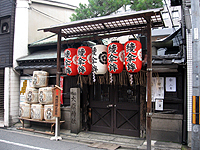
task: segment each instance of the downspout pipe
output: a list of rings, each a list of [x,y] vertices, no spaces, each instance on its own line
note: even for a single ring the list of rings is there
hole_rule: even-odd
[[[184,99],[183,104],[183,122],[182,137],[183,135],[182,142],[183,144],[187,144],[187,66],[183,66],[184,78],[183,77],[184,81],[184,85],[183,90],[184,90],[183,101]],[[186,43],[186,29],[185,12],[185,0],[183,0],[182,3],[181,9],[182,13],[182,39],[183,43],[182,47],[183,53],[183,57],[185,58],[185,62],[187,62],[187,58]]]

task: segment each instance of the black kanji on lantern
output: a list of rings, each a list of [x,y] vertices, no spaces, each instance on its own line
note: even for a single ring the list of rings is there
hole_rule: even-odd
[[[109,70],[112,71],[116,72],[117,68],[118,70],[117,64],[113,63],[114,64],[109,64]]]
[[[64,55],[66,59],[65,60],[64,64],[66,67],[71,66],[71,62],[73,61],[67,60],[71,58],[71,56],[70,58],[71,53],[68,49],[67,51],[65,51]]]
[[[93,65],[95,63],[97,63],[97,58],[93,57],[92,56],[92,61]]]
[[[92,70],[95,72],[99,71],[98,70],[96,65],[94,64],[97,63],[97,58],[93,57],[97,55],[96,53],[97,51],[96,47],[93,47],[92,50],[92,57],[93,55],[92,60]]]
[[[137,61],[136,60],[135,58],[138,56],[131,54],[133,53],[128,53],[127,57],[126,55],[127,60],[126,61],[130,63],[133,61]]]
[[[94,56],[98,55],[96,54],[97,50],[96,47],[93,47],[92,51],[92,55]],[[93,65],[95,63],[97,63],[97,58],[93,57],[92,56],[92,61]]]
[[[108,53],[112,53],[117,54],[116,49],[117,51],[117,45],[115,44],[113,44],[109,46],[108,49]]]
[[[127,70],[130,71],[131,70],[133,71],[138,68],[136,66],[134,63],[128,63],[127,66]]]
[[[71,56],[70,58],[71,53],[68,49],[67,52],[66,50],[64,54],[65,58],[69,58],[70,60]]]
[[[119,57],[112,54],[110,54],[110,56],[108,58],[108,62],[111,63],[117,62],[117,60],[115,60]]]
[[[78,57],[78,63],[77,61],[78,65],[79,65],[78,70],[79,73],[83,73],[84,75],[84,73],[86,70],[86,69],[83,65],[85,64],[86,60],[87,59],[82,58],[86,56],[85,55],[86,52],[84,48],[80,48],[79,50],[78,48],[78,55],[79,59]]]
[[[78,56],[81,57],[85,57],[86,50],[84,48],[80,48],[79,50],[78,48]]]
[[[135,50],[136,48],[135,43],[131,42],[127,44],[126,47],[126,52],[128,52],[131,53],[129,52],[135,53],[136,51]]]
[[[86,60],[81,57],[79,57],[78,60],[78,65],[82,66],[83,65],[84,65]]]
[[[65,70],[66,73],[70,75],[72,71],[71,68],[67,67]]]
[[[64,64],[66,67],[71,66],[71,63],[72,61],[66,59],[64,63]]]
[[[97,50],[96,47],[93,47],[92,50],[92,55],[96,55],[94,56],[98,55],[96,54]]]
[[[79,75],[80,73],[84,74],[86,72],[86,68],[83,66],[79,66],[78,69]]]
[[[96,65],[93,65],[92,68],[93,71],[96,72],[98,71],[98,69]]]

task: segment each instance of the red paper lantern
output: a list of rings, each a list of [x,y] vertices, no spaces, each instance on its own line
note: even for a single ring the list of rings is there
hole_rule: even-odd
[[[91,73],[92,69],[92,49],[90,47],[86,46],[82,46],[78,48],[77,53],[77,68],[78,74],[83,75],[89,75]]]
[[[70,76],[74,76],[78,74],[77,69],[77,49],[73,48],[69,48],[65,50],[64,53],[64,70],[66,74]]]
[[[140,42],[136,40],[132,40],[127,42],[126,42],[124,46],[125,52],[125,66],[126,70],[130,73],[135,73],[140,71],[142,67],[142,47]]]
[[[122,72],[123,68],[123,60],[124,56],[122,55],[124,55],[123,46],[122,44],[115,42],[117,43],[110,43],[107,47],[107,63],[108,71],[113,74],[118,74]]]

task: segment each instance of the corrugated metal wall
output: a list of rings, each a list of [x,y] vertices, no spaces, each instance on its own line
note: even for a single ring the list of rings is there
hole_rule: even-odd
[[[13,58],[13,53],[14,29],[15,10],[15,0],[6,1],[4,0],[0,0],[0,24],[1,28],[0,28],[2,31],[2,23],[6,18],[9,23],[9,32],[5,33],[1,33],[0,31],[0,68],[4,68],[6,66],[12,66]]]

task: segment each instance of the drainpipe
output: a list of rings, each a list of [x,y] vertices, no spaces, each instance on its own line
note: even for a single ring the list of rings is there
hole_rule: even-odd
[[[184,99],[183,106],[183,127],[182,132],[183,132],[182,134],[183,138],[182,140],[183,144],[187,144],[187,69],[185,65],[183,69],[184,73],[184,92],[183,99],[184,97],[183,101]],[[186,43],[186,29],[185,14],[185,10],[184,12],[185,6],[185,0],[182,0],[182,4],[181,8],[182,14],[182,37],[183,43],[182,47],[183,53],[183,57],[185,58],[185,62],[187,62],[187,58]]]

